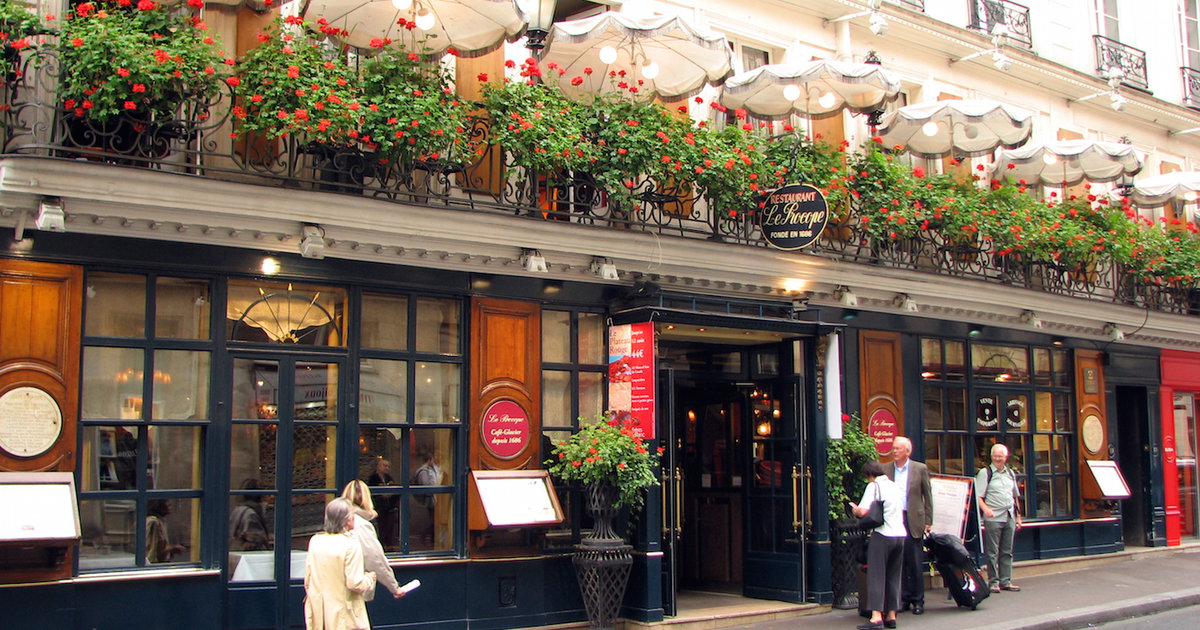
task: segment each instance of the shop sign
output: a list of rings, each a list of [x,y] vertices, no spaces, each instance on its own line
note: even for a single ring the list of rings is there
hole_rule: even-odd
[[[790,184],[776,190],[768,196],[761,213],[761,227],[765,240],[773,247],[783,250],[797,250],[812,244],[821,234],[828,223],[828,204],[823,194],[813,186],[805,184]]]
[[[481,432],[484,445],[494,455],[502,459],[511,459],[523,451],[529,443],[530,435],[530,425],[527,413],[516,402],[509,400],[499,400],[490,405],[484,413],[481,425]]]
[[[633,421],[635,434],[647,439],[653,439],[655,435],[655,386],[654,331],[652,322],[613,326],[609,330],[609,408],[617,420],[624,422],[628,420]]]
[[[867,433],[875,442],[876,449],[882,456],[891,452],[894,441],[898,434],[898,421],[892,412],[885,408],[879,408],[872,413],[868,421]]]

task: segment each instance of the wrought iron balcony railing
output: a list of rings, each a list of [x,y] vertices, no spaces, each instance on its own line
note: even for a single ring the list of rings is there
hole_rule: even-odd
[[[1148,89],[1148,82],[1146,60],[1146,52],[1100,35],[1093,35],[1096,54],[1096,73],[1105,79],[1112,68],[1119,68],[1124,74],[1123,83],[1144,90]]]
[[[1181,70],[1184,87],[1184,104],[1193,108],[1200,109],[1200,69],[1188,67],[1182,67]]]
[[[970,0],[970,19],[969,28],[982,31],[989,34],[993,34],[993,30],[998,24],[1006,27],[1008,40],[1028,48],[1032,48],[1032,43],[1030,27],[1030,8],[1009,0]]]
[[[8,156],[34,155],[188,174],[222,181],[286,187],[473,212],[513,214],[514,220],[557,221],[726,243],[730,246],[766,247],[755,213],[745,208],[714,208],[689,187],[642,177],[625,180],[637,202],[620,205],[586,171],[539,172],[521,167],[513,154],[490,145],[475,161],[464,166],[436,162],[386,163],[366,151],[309,143],[294,135],[282,140],[230,139],[229,92],[212,102],[189,102],[169,121],[120,116],[101,124],[74,117],[60,106],[55,91],[56,64],[53,55],[42,53],[23,60],[21,72],[0,91],[0,154]],[[1037,291],[1185,314],[1200,313],[1200,293],[1190,288],[1148,284],[1125,269],[1110,264],[1067,266],[999,254],[989,241],[950,243],[940,231],[930,230],[910,239],[879,239],[864,230],[852,209],[841,209],[819,240],[806,250],[809,254],[849,262],[999,283]],[[484,118],[472,129],[475,141],[486,145],[490,127]]]

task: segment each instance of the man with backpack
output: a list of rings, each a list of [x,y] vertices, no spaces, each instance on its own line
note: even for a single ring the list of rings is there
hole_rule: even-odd
[[[1020,510],[1020,490],[1015,473],[1007,465],[1009,451],[1005,445],[997,443],[993,445],[990,451],[991,464],[978,472],[975,481],[975,492],[983,519],[989,580],[991,592],[998,593],[1002,590],[1016,592],[1021,588],[1012,583],[1013,542],[1015,533],[1022,525]]]

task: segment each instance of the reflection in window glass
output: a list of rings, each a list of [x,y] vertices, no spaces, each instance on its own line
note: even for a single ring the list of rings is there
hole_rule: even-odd
[[[1026,348],[1007,346],[975,344],[972,347],[972,362],[973,378],[982,381],[991,381],[1003,383],[1022,383],[1029,382],[1028,355]]]
[[[380,295],[365,293],[363,297],[361,325],[361,345],[365,348],[375,348],[393,350],[407,350],[408,312],[408,299],[404,296]]]
[[[948,402],[946,411],[947,429],[954,431],[963,431],[967,430],[967,414],[966,391],[962,389],[947,389]]]
[[[1055,430],[1059,432],[1069,433],[1074,431],[1071,407],[1069,394],[1059,393],[1054,396],[1054,420]]]
[[[587,418],[594,417],[603,412],[605,389],[604,374],[597,372],[579,372],[579,416]]]
[[[923,389],[925,427],[927,431],[939,431],[943,429],[944,425],[943,421],[942,388],[927,387]]]
[[[1034,368],[1034,384],[1041,386],[1049,386],[1052,384],[1051,377],[1051,362],[1049,349],[1045,348],[1033,348]]]
[[[1054,369],[1053,374],[1053,385],[1057,387],[1071,387],[1071,382],[1070,363],[1068,357],[1068,351],[1059,349],[1052,352]]]
[[[461,367],[456,364],[428,363],[416,363],[415,406],[415,421],[419,423],[432,423],[459,422],[461,417],[460,408],[460,381]]]
[[[102,490],[131,490],[137,488],[137,455],[139,426],[84,426],[81,461],[81,491]]]
[[[407,421],[407,362],[378,359],[361,359],[360,367],[359,423],[398,423]]]
[[[276,487],[277,424],[235,424],[231,427],[230,454],[230,477],[232,488],[247,488],[249,484],[265,489]]]
[[[147,428],[148,438],[148,487],[152,489],[201,489],[203,430],[200,426],[152,426]]]
[[[274,505],[274,495],[250,494],[236,494],[231,497],[228,517],[229,529],[229,569],[231,582],[262,581],[274,581]]]
[[[276,419],[278,415],[278,363],[271,361],[259,361],[247,359],[235,359],[233,370],[232,415],[234,420],[243,419]]]
[[[84,330],[86,336],[141,338],[146,336],[146,276],[95,272],[88,274],[87,279]]]
[[[200,523],[200,499],[176,498],[148,498],[147,503],[147,515],[145,523],[145,560],[147,565],[152,564],[191,562],[199,562],[199,548],[200,528],[192,526]]]
[[[570,363],[571,339],[570,312],[564,311],[542,310],[542,362],[547,363]]]
[[[336,421],[338,405],[337,396],[339,372],[337,364],[315,363],[302,363],[295,364],[295,402],[294,419],[298,421],[318,421],[323,420]]]
[[[136,567],[137,505],[134,499],[107,499],[102,500],[80,500],[78,505],[81,531],[81,541],[79,551],[79,566],[82,571]]]
[[[208,281],[160,277],[156,281],[155,302],[155,336],[161,338],[206,340],[210,337],[209,328],[211,296]]]
[[[571,401],[572,403],[570,372],[544,370],[542,384],[542,424],[553,426],[569,426],[571,422]]]
[[[939,434],[927,433],[925,437],[925,454],[926,464],[929,470],[934,473],[944,473],[943,458]]]
[[[207,407],[209,393],[210,353],[206,351],[189,351],[157,350],[154,356],[153,406],[151,412],[152,420],[167,420],[207,419],[208,411]]]
[[[966,380],[965,359],[965,344],[960,341],[945,341],[944,345],[945,355],[945,377],[947,381],[954,381],[961,382]]]
[[[452,542],[452,502],[450,494],[420,492],[411,496],[410,502],[409,535],[410,549],[419,551],[451,549]],[[412,487],[423,490],[452,485],[454,481],[446,472],[454,469],[452,442],[454,433],[449,429],[419,429],[413,431],[412,440],[416,456],[410,460],[410,478]]]
[[[336,488],[337,427],[333,425],[318,425],[298,424],[293,427],[293,488],[304,489],[323,489]]]
[[[598,365],[606,363],[605,349],[606,341],[602,313],[578,313],[578,337],[579,341],[578,356],[580,363],[585,364]]]
[[[1035,394],[1036,405],[1035,403],[1036,431],[1041,432],[1050,432],[1054,430],[1053,416],[1054,410],[1052,401],[1054,397],[1053,393],[1038,390]]]
[[[292,499],[291,526],[291,554],[292,558],[289,577],[294,580],[304,579],[305,567],[305,558],[310,540],[313,535],[323,531],[325,505],[337,496],[333,494],[293,494]]]
[[[459,326],[459,303],[455,301],[420,297],[417,301],[417,328],[416,351],[444,354],[461,354],[458,330]]]
[[[86,347],[83,352],[81,402],[81,416],[85,419],[107,419],[140,420],[142,416],[142,379],[144,372],[144,353],[141,349],[121,348]]]
[[[921,374],[922,378],[928,380],[941,378],[943,369],[942,348],[941,340],[930,338],[921,338]]]

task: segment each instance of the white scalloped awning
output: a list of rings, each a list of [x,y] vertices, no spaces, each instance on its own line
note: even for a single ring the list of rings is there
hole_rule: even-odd
[[[1163,174],[1146,178],[1136,182],[1129,197],[1137,206],[1149,208],[1161,206],[1176,200],[1186,203],[1191,203],[1200,199],[1200,172],[1192,171],[1182,171]]]
[[[585,19],[556,23],[549,33],[541,59],[546,82],[557,80],[565,94],[574,98],[618,90],[615,84],[621,80],[637,88],[636,98],[648,101],[656,96],[671,100],[693,96],[710,83],[719,84],[732,74],[732,54],[724,35],[699,30],[680,17],[663,16],[638,18],[619,13],[608,12]],[[601,52],[606,46],[616,51],[616,60],[610,64],[601,61]],[[643,67],[650,62],[657,64],[658,74],[647,78]],[[564,73],[548,69],[552,62],[562,68]],[[610,72],[624,73],[623,77],[611,78]],[[578,77],[578,85],[571,84]]]
[[[734,76],[725,81],[719,101],[730,109],[742,108],[757,116],[767,118],[781,118],[796,114],[817,118],[834,115],[845,109],[858,113],[867,113],[881,108],[883,104],[896,98],[901,88],[899,77],[876,64],[831,60],[816,60],[799,64],[770,64]]]
[[[305,17],[313,21],[323,17],[332,26],[342,28],[350,34],[336,37],[339,42],[362,49],[370,49],[372,40],[386,38],[415,52],[431,56],[441,56],[452,46],[463,57],[478,56],[496,50],[505,41],[517,41],[525,31],[527,19],[514,0],[414,0],[411,9],[397,10],[390,0],[312,0]],[[414,22],[417,11],[429,10],[434,16],[433,26],[427,30],[417,28],[409,29],[398,24],[399,20]]]
[[[947,100],[904,106],[886,115],[878,131],[885,146],[899,145],[915,155],[928,158],[953,157],[973,157],[990,154],[998,147],[1014,148],[1026,143],[1032,131],[1032,113],[1027,110],[991,100]]]
[[[1052,186],[1073,185],[1086,179],[1092,182],[1112,182],[1124,176],[1132,176],[1140,172],[1143,165],[1142,158],[1130,144],[1080,139],[1050,142],[1044,145],[1030,144],[1017,148],[1000,150],[991,168],[991,177],[997,179],[1004,177],[1015,180],[1023,179],[1032,184],[1038,183]]]

